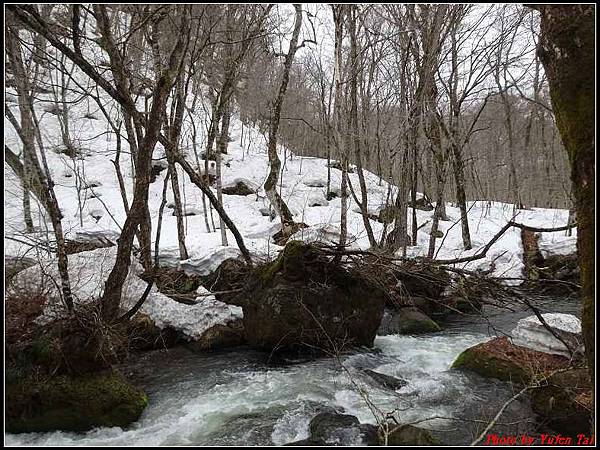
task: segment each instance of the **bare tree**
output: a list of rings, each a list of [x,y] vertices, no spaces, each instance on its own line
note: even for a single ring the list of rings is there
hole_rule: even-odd
[[[277,154],[277,138],[280,120],[281,111],[289,81],[290,72],[298,46],[298,42],[302,24],[302,9],[300,4],[294,4],[295,14],[295,22],[288,52],[285,54],[279,89],[271,110],[269,126],[269,134],[267,148],[270,166],[270,170],[264,185],[265,193],[277,215],[280,217],[284,231],[294,224],[293,217],[287,205],[277,192],[276,188],[281,167],[281,162]]]

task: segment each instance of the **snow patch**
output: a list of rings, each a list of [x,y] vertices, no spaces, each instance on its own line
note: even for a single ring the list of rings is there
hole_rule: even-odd
[[[539,319],[533,315],[520,320],[512,333],[512,343],[516,345],[547,353],[557,354],[565,356],[570,356],[569,352],[565,345],[543,326]],[[545,322],[562,337],[568,342],[573,342],[576,348],[581,340],[581,321],[576,317],[570,314],[554,313],[541,314]]]

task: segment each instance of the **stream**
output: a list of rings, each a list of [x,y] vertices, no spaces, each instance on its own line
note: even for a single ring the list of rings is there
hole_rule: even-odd
[[[333,357],[274,366],[266,364],[267,355],[245,347],[213,353],[197,353],[185,347],[154,351],[134,356],[121,370],[148,393],[150,401],[140,420],[124,430],[120,428],[100,428],[81,434],[64,432],[16,434],[5,434],[6,445],[279,445],[307,438],[309,421],[326,405],[342,412],[354,415],[363,423],[375,423],[375,419],[357,386],[366,392],[370,401],[383,412],[396,411],[396,416],[402,423],[420,421],[418,426],[432,430],[432,434],[444,444],[468,444],[479,434],[505,401],[514,395],[514,387],[510,384],[464,372],[449,370],[451,364],[461,351],[503,332],[508,333],[520,318],[531,315],[530,311],[512,312],[486,307],[487,319],[463,316],[447,321],[442,332],[419,336],[377,336],[374,349],[357,349],[341,355],[339,359],[347,370],[343,370]],[[525,397],[512,403],[503,417],[508,421],[495,427],[494,431],[514,434],[533,433],[532,412]],[[542,312],[563,312],[580,316],[578,301],[547,297],[539,306]],[[367,368],[405,380],[409,383],[396,391],[382,387],[363,372]],[[343,444],[362,444],[360,436],[350,436]]]

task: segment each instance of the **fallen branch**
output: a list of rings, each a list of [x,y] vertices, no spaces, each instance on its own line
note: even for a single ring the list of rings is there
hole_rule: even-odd
[[[484,258],[490,249],[503,235],[510,227],[521,228],[519,229],[535,232],[553,232],[564,231],[576,227],[577,223],[569,224],[565,226],[554,228],[541,228],[533,227],[518,223],[510,220],[481,250],[480,252],[468,257],[442,260],[431,260],[432,263],[445,265],[446,264],[452,264],[475,261]]]

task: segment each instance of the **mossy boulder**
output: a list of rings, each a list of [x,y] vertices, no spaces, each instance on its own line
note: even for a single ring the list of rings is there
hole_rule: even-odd
[[[269,351],[291,350],[295,352],[328,350],[332,344],[342,345],[372,346],[383,312],[385,292],[366,278],[360,271],[341,264],[336,264],[333,258],[315,246],[298,241],[290,241],[276,260],[258,267],[249,275],[244,289],[230,302],[242,306],[244,327],[249,345]]]
[[[558,355],[548,354],[512,344],[507,337],[499,337],[466,349],[460,354],[451,366],[454,369],[467,369],[485,377],[495,378],[505,381],[510,381],[526,385],[556,370],[565,368],[569,366],[569,359]]]
[[[79,432],[89,430],[95,427],[124,427],[137,420],[148,403],[148,399],[145,393],[129,384],[121,375],[112,372],[81,377],[58,376],[47,379],[37,379],[33,377],[27,377],[6,386],[6,431],[11,433],[32,432],[42,432],[58,430]]]
[[[384,314],[378,330],[378,335],[403,334],[419,334],[440,331],[441,329],[438,324],[422,312],[417,307],[404,307],[397,310],[386,310]]]

